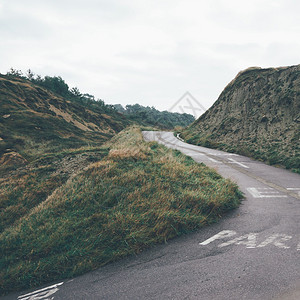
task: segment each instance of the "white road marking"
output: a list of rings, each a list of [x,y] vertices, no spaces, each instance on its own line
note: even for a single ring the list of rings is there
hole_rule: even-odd
[[[287,235],[283,234],[274,234],[268,238],[263,242],[260,245],[256,246],[259,247],[257,248],[264,247],[267,245],[272,244],[279,248],[285,249],[289,249],[290,247],[285,245],[283,242],[287,241],[293,238],[292,237],[292,236]]]
[[[224,230],[222,231],[208,239],[201,243],[198,244],[205,246],[206,245],[207,245],[212,242],[216,240],[225,238],[226,237],[230,237],[236,234],[236,232],[231,230]]]
[[[207,157],[209,160],[215,163],[220,163],[220,162],[212,158],[208,157]]]
[[[220,156],[240,156],[238,154],[230,153],[208,153],[209,155]]]
[[[212,158],[207,156],[206,154],[197,152],[195,154],[195,151],[191,150],[189,151],[191,152],[185,151],[183,151],[183,153],[192,157],[199,157],[197,156],[201,157],[205,156],[207,159],[215,163],[221,163],[221,162],[216,160]]]
[[[180,136],[180,134],[177,134],[177,138],[181,141],[184,142],[184,141]]]
[[[184,151],[182,152],[185,153],[187,155],[195,157],[198,156],[203,156],[206,154],[196,152],[194,151],[190,152]]]
[[[249,167],[231,158],[228,158],[228,160],[229,160],[233,163],[237,164],[244,168],[249,168]]]
[[[57,284],[29,293],[24,295],[19,296],[18,299],[19,300],[36,300],[43,299],[45,300],[50,299],[54,299],[54,297],[50,298],[48,297],[54,294],[59,290],[57,286],[61,286],[64,282],[62,282]]]
[[[290,249],[290,246],[286,245],[286,242],[290,241],[293,237],[291,235],[281,234],[276,233],[264,239],[264,241],[257,245],[257,241],[260,234],[258,233],[248,233],[218,245],[219,248],[225,247],[231,245],[245,245],[249,249],[259,248],[263,248],[269,245],[275,246],[281,249]],[[208,239],[203,242],[199,243],[199,245],[205,246],[217,240],[226,239],[224,238],[229,238],[237,234],[235,231],[229,230],[224,230]],[[300,242],[297,246],[297,251],[300,251]]]
[[[251,187],[246,189],[254,198],[285,198],[288,196],[286,195],[280,194],[279,192],[272,188],[257,188]]]
[[[300,188],[287,188],[287,190],[294,191],[298,191],[298,195],[300,196]]]
[[[258,234],[256,233],[250,233],[245,235],[234,239],[227,242],[223,243],[217,246],[219,247],[223,247],[233,244],[241,245],[239,244],[246,245],[246,248],[255,248],[256,246],[256,239]]]

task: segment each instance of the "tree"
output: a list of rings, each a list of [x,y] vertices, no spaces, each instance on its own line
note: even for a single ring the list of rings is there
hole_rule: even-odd
[[[114,107],[115,108],[117,112],[122,113],[124,114],[126,111],[122,105],[120,104],[115,104]]]
[[[9,70],[6,75],[11,76],[19,77],[23,77],[23,74],[21,70],[13,69],[15,68],[10,68],[10,72]]]
[[[41,83],[40,84],[44,87],[45,87],[58,94],[62,96],[67,96],[69,92],[69,88],[68,86],[63,79],[59,76],[49,77],[51,76],[45,76]]]
[[[93,95],[86,93],[82,95],[84,96],[83,97],[89,100],[94,101],[95,101],[95,97]]]
[[[30,70],[32,69],[28,69],[25,75],[26,75],[27,79],[31,81],[33,81],[35,74]]]
[[[82,95],[77,87],[73,87],[70,91],[70,92],[73,96],[78,97],[80,98]]]

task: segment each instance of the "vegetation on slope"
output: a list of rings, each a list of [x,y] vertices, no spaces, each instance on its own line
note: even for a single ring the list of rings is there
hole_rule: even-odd
[[[25,80],[44,88],[49,91],[66,99],[77,103],[89,108],[96,108],[101,109],[102,112],[113,113],[114,109],[113,106],[105,104],[103,100],[99,99],[95,99],[93,95],[87,94],[89,93],[82,94],[77,87],[69,88],[68,84],[59,76],[48,76],[42,77],[33,73],[30,69],[24,75],[21,70],[17,70],[12,68],[6,75],[8,78],[13,79]]]
[[[300,173],[300,84],[300,65],[273,69],[250,68],[238,74],[236,78],[226,87],[212,107],[195,122],[180,134],[188,143],[221,149],[231,152],[235,152],[258,159],[262,160],[272,165],[281,165],[296,172]]]
[[[130,121],[113,109],[107,107],[103,104],[99,103],[87,106],[78,101],[72,101],[52,92],[45,88],[35,84],[28,80],[15,76],[0,75],[0,159],[4,154],[17,153],[26,160],[31,160],[45,153],[52,153],[70,148],[79,148],[83,146],[99,146],[130,124]]]
[[[0,294],[19,289],[24,289],[62,278],[71,277],[96,268],[129,254],[138,253],[153,244],[165,241],[215,221],[225,212],[239,205],[241,197],[236,185],[218,175],[215,171],[195,162],[190,158],[155,143],[144,143],[140,130],[134,127],[123,131],[100,148],[83,148],[41,157],[39,161],[32,162],[22,171],[0,179],[0,207],[3,212],[1,217],[0,250]],[[65,157],[75,158],[75,166],[70,167],[69,174],[62,172]],[[88,164],[88,160],[95,161]],[[80,163],[80,157],[84,162]]]
[[[55,77],[34,75],[29,69],[25,77],[21,71],[12,69],[5,75],[0,75],[0,172],[23,165],[43,154],[48,153],[61,152],[62,150],[78,148],[88,146],[98,147],[128,125],[135,123],[146,125],[151,125],[161,128],[172,128],[178,125],[186,125],[193,121],[193,116],[189,115],[164,112],[160,112],[153,108],[149,109],[136,105],[128,107],[127,111],[132,113],[120,114],[114,106],[105,104],[103,100],[97,99],[92,95],[80,93],[78,88],[70,88],[61,77]]]
[[[132,105],[126,105],[125,108],[122,105],[118,104],[114,106],[117,111],[125,115],[131,120],[143,125],[157,127],[164,129],[172,129],[177,126],[185,127],[189,125],[195,120],[194,116],[189,114],[183,113],[183,114],[164,111],[163,112],[159,111],[153,107],[145,107],[138,104]]]
[[[97,99],[92,95],[87,93],[81,93],[77,87],[69,88],[68,84],[59,76],[50,77],[50,76],[41,77],[40,75],[36,75],[30,70],[28,70],[26,76],[19,70],[12,69],[7,73],[7,77],[11,79],[21,79],[43,88],[71,102],[76,105],[80,105],[84,111],[87,109],[97,113],[101,112],[106,114],[115,116],[117,111],[125,116],[126,120],[146,126],[153,126],[162,129],[171,129],[177,126],[181,126],[184,127],[190,124],[194,121],[194,117],[189,114],[174,113],[166,111],[161,112],[152,107],[144,107],[138,104],[132,105],[128,105],[123,108],[121,104],[115,105],[111,105],[105,104],[103,100]]]

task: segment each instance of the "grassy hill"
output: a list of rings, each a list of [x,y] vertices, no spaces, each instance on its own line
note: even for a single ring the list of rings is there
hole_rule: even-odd
[[[17,289],[24,289],[63,278],[75,276],[130,254],[138,253],[152,245],[194,230],[217,220],[225,212],[238,206],[241,196],[236,185],[224,179],[214,171],[176,151],[170,150],[154,142],[150,143],[145,142],[139,129],[135,127],[123,131],[97,150],[98,154],[98,161],[91,163],[64,182],[60,182],[60,187],[55,189],[58,173],[49,176],[44,174],[52,167],[46,159],[37,166],[32,166],[31,173],[20,173],[2,180],[0,188],[1,197],[0,206],[2,211],[0,233],[0,294]],[[44,194],[49,194],[45,200]]]
[[[288,67],[263,69],[259,68],[251,68],[239,73],[233,81],[229,83],[212,107],[196,121],[182,132],[181,136],[190,143],[221,149],[246,155],[272,164],[284,166],[300,173],[300,65]]]
[[[0,75],[0,157],[5,153],[8,160],[8,152],[17,153],[23,157],[24,161],[36,157],[41,154],[89,145],[95,146],[101,144],[109,139],[118,132],[130,124],[129,120],[114,110],[107,107],[102,103],[89,107],[85,107],[77,101],[63,97],[58,94],[25,79],[15,76],[10,76]]]
[[[141,116],[141,111],[134,110],[130,115],[119,113],[114,106],[105,104],[101,99],[96,100],[93,95],[80,93],[78,88],[70,88],[61,77],[53,77],[47,76],[43,78],[38,75],[34,76],[29,69],[29,73],[26,77],[19,71],[13,69],[5,75],[0,75],[0,163],[7,165],[20,164],[41,154],[58,151],[70,148],[77,148],[88,145],[93,146],[100,145],[121,130],[132,123],[160,128],[171,129],[176,126],[188,125],[194,120],[193,116],[185,114],[178,114],[166,112],[160,112],[153,108],[149,110],[141,106],[137,105],[143,112],[147,110],[147,118]]]
[[[125,127],[133,122],[100,101],[95,101],[90,95],[80,96],[76,90],[70,93],[60,78],[49,78],[35,83],[19,76],[0,76],[0,227],[0,295],[17,290],[26,289],[56,280],[81,274],[128,255],[138,253],[155,244],[194,230],[217,220],[227,211],[238,206],[242,196],[236,185],[220,176],[214,171],[175,151],[170,150],[156,143],[145,143],[138,127]]]

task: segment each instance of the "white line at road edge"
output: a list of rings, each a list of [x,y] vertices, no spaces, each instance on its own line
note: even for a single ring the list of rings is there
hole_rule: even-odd
[[[177,138],[181,141],[184,142],[184,141],[180,136],[180,134],[177,134]]]
[[[19,296],[18,299],[21,300],[29,299],[29,296],[31,296],[38,293],[53,289],[55,289],[59,286],[63,284],[65,282],[63,282],[56,284],[39,290],[37,290],[33,292],[23,295]],[[41,299],[43,298],[39,298],[37,299]],[[33,297],[32,299],[34,299]]]
[[[228,160],[229,160],[233,163],[237,164],[244,168],[249,168],[249,167],[231,158],[228,158]]]

